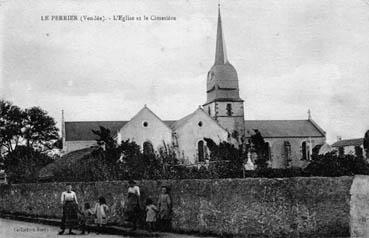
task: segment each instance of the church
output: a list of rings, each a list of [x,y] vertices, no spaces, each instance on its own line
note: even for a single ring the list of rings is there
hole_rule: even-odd
[[[206,76],[206,92],[207,98],[206,102],[192,113],[176,121],[163,120],[159,117],[145,105],[130,121],[64,121],[64,114],[62,121],[63,152],[67,153],[96,145],[96,137],[91,130],[98,130],[100,125],[107,128],[113,133],[118,143],[124,140],[134,141],[143,148],[147,146],[156,150],[165,145],[171,145],[175,150],[179,159],[186,164],[195,164],[204,163],[209,153],[204,138],[209,138],[218,143],[225,141],[236,144],[243,138],[249,139],[256,129],[261,133],[269,147],[269,164],[272,168],[305,167],[309,162],[310,156],[314,147],[324,144],[326,139],[324,130],[312,120],[310,113],[307,119],[303,120],[245,120],[244,101],[240,96],[239,80],[237,71],[227,58],[225,42],[223,35],[221,15],[219,6],[218,14],[216,38],[215,61]]]

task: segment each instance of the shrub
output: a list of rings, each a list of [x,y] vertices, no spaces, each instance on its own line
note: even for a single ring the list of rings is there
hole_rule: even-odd
[[[337,156],[336,153],[329,153],[329,154],[317,156],[304,170],[305,174],[312,176],[326,176],[330,177],[339,176],[351,176],[357,174],[369,175],[369,164],[362,157],[358,157],[351,155],[341,155]]]
[[[10,183],[21,183],[36,182],[38,179],[39,170],[54,160],[47,155],[33,149],[34,148],[23,146],[17,146],[16,149],[9,153],[5,156],[4,163],[5,171],[8,177]]]

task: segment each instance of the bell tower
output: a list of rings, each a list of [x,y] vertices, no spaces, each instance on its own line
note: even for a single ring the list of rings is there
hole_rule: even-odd
[[[239,95],[239,85],[237,72],[231,63],[228,61],[222,27],[220,8],[220,4],[218,4],[218,12],[217,33],[216,40],[215,61],[207,75],[207,101],[203,106],[205,111],[214,119],[227,130],[230,134],[234,136],[236,135],[241,136],[245,134],[244,115],[244,102]]]

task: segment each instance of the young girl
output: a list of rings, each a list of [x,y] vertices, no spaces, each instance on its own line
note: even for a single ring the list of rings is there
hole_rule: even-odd
[[[158,202],[159,214],[158,213],[159,221],[159,226],[161,231],[170,231],[171,227],[171,219],[172,207],[172,203],[171,198],[168,192],[168,188],[166,186],[162,186],[161,190],[162,190],[160,195],[159,196]]]
[[[152,199],[148,198],[146,201],[146,222],[150,231],[154,231],[155,229],[155,225],[157,218],[156,220],[158,210],[156,206],[153,203]]]
[[[106,201],[104,197],[101,197],[100,196],[99,201],[95,206],[96,217],[95,222],[97,224],[99,232],[103,231],[104,228],[107,223],[107,218],[109,210],[109,208],[106,203]]]
[[[81,235],[85,234],[85,232],[86,230],[88,234],[89,232],[87,226],[92,224],[94,220],[94,212],[91,208],[89,203],[85,203],[84,205],[84,209],[81,212],[81,216],[80,225],[81,231],[82,229]]]

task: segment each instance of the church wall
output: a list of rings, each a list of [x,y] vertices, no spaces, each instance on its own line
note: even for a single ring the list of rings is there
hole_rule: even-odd
[[[153,146],[156,151],[164,143],[170,144],[172,141],[172,132],[170,128],[169,128],[161,121],[154,115],[147,111],[142,111],[142,112],[125,125],[119,132],[118,138],[119,138],[118,144],[123,140],[128,140],[134,141],[142,148],[144,142],[149,141]],[[145,121],[147,124],[146,128],[144,125]]]
[[[301,160],[302,156],[302,144],[304,141],[309,142],[310,140],[308,137],[304,138],[294,138],[264,138],[266,142],[268,142],[270,146],[271,150],[271,164],[272,168],[286,168],[287,162],[285,156],[285,151],[284,146],[285,140],[289,142],[291,147],[291,151],[290,160],[291,158],[290,167],[304,167],[308,165],[308,161]],[[311,138],[312,148],[317,145],[322,144],[326,141],[324,137],[320,137],[318,138]]]
[[[214,121],[202,112],[198,112],[183,126],[176,131],[178,143],[179,154],[183,154],[186,161],[190,163],[196,163],[198,150],[197,149],[198,142],[205,137],[213,140],[217,143],[224,140],[225,142],[227,139],[227,132],[223,129]],[[200,120],[202,122],[202,126],[200,128],[199,124]]]
[[[82,149],[97,145],[96,141],[94,140],[90,140],[86,141],[66,141],[65,143],[65,147],[63,149],[64,153],[69,153],[69,152]]]

